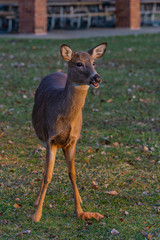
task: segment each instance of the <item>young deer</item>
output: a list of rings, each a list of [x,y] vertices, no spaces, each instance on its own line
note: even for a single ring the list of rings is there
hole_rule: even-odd
[[[77,141],[79,139],[82,126],[82,109],[84,105],[89,86],[98,87],[101,80],[95,69],[95,59],[102,57],[105,52],[108,43],[103,43],[93,48],[87,52],[78,52],[74,53],[70,47],[64,44],[61,47],[61,54],[64,60],[68,62],[68,74],[57,72],[51,74],[45,77],[41,82],[36,92],[32,116],[33,125],[36,133],[39,139],[46,144],[46,163],[41,187],[39,195],[36,202],[37,208],[33,216],[33,221],[37,222],[41,219],[42,213],[42,207],[49,182],[50,183],[54,166],[57,148],[62,148],[65,156],[68,167],[68,173],[72,184],[75,204],[75,212],[78,218],[85,219],[92,218],[92,217],[98,220],[103,217],[100,213],[84,212],[83,211],[80,204],[82,202],[76,183],[76,177],[74,161]]]

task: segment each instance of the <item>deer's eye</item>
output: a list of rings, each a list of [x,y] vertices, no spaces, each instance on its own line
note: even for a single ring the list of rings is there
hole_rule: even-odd
[[[93,64],[94,67],[96,65],[94,61]]]
[[[76,65],[78,67],[82,67],[84,65],[80,62],[77,62]]]

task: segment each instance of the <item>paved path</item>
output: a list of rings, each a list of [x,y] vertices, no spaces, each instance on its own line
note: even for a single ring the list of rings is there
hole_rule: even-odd
[[[118,36],[132,35],[147,34],[156,33],[160,33],[160,27],[143,27],[138,30],[133,30],[126,28],[94,28],[79,30],[53,30],[53,31],[43,35],[27,34],[0,34],[0,38],[8,37],[11,38],[32,38],[51,39],[73,39],[82,38],[99,37]]]

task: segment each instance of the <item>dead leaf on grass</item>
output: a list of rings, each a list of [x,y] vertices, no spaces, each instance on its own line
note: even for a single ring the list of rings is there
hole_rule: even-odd
[[[107,194],[112,195],[118,195],[117,191],[113,190],[114,191],[106,191]]]
[[[30,234],[31,232],[31,230],[25,230],[21,232],[24,234]]]
[[[152,233],[151,235],[150,233],[148,236],[148,239],[152,239],[153,237]]]
[[[128,215],[130,213],[126,211],[121,211],[121,214],[124,215]]]
[[[16,202],[13,206],[17,209],[18,209],[22,207],[21,204],[17,203]]]
[[[139,156],[135,158],[135,160],[140,162],[141,160],[141,156],[140,158]]]
[[[114,235],[118,235],[119,233],[116,229],[112,229],[111,234]]]
[[[45,151],[46,151],[46,148],[42,146],[39,146],[38,150]]]
[[[0,134],[0,139],[4,134],[4,132],[3,132],[1,133]]]
[[[149,150],[147,146],[144,146],[143,150],[146,152],[150,151]]]
[[[81,213],[80,212],[79,217],[83,220],[94,218],[99,221],[102,217],[103,219],[103,215],[99,214],[100,213],[96,213],[84,212],[86,213]]]
[[[120,145],[119,142],[114,142],[113,145],[113,147],[118,147]]]
[[[107,154],[104,150],[103,152],[102,150],[101,155],[106,156]]]
[[[99,112],[99,109],[96,109],[92,108],[92,111],[95,112]]]
[[[105,102],[110,103],[113,101],[111,97],[110,99],[109,99]]]
[[[98,189],[98,183],[94,181],[92,181],[92,188],[96,190]]]
[[[140,98],[139,101],[140,102],[147,103],[151,102],[151,99],[147,98],[148,99],[144,99]]]

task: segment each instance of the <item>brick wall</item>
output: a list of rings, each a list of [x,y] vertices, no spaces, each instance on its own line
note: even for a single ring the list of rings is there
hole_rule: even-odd
[[[19,33],[30,33],[41,34],[46,33],[47,24],[46,7],[46,1],[48,0],[18,0],[19,8]]]
[[[132,29],[139,29],[140,27],[140,0],[116,0],[116,26],[119,27],[128,27]]]

